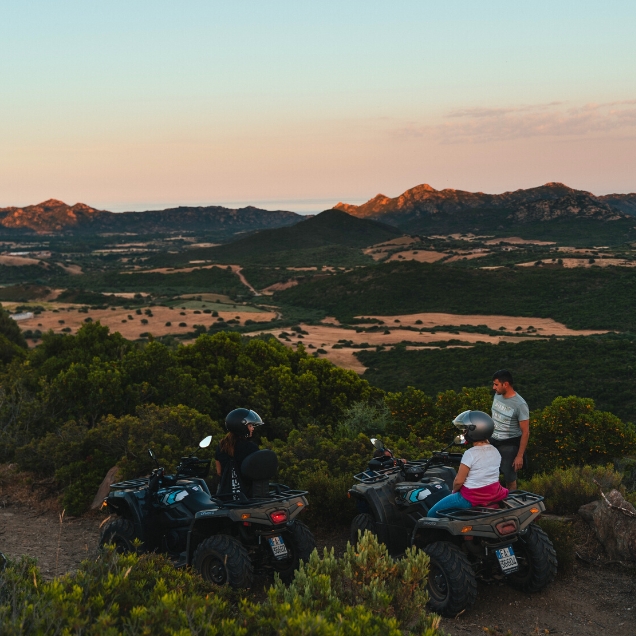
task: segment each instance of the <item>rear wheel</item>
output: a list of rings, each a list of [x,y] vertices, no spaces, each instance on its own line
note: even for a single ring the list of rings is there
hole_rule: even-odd
[[[468,609],[474,604],[477,594],[477,584],[473,569],[465,555],[455,545],[442,541],[428,544],[423,550],[430,556],[430,565],[428,585],[429,599],[429,606],[431,610],[446,617],[454,617],[461,612]]]
[[[281,561],[275,562],[274,567],[283,581],[288,584],[293,579],[295,571],[298,569],[301,560],[306,563],[316,546],[315,538],[307,526],[301,522],[295,521],[293,525],[288,528],[291,538],[291,544],[286,547],[291,551],[291,556],[287,559]]]
[[[229,585],[235,588],[249,588],[253,578],[253,567],[247,552],[241,543],[232,537],[220,534],[209,537],[200,543],[194,552],[193,561],[193,566],[201,575],[204,580],[219,585]]]
[[[363,513],[357,515],[352,521],[350,533],[350,542],[352,546],[356,547],[359,539],[359,532],[361,537],[367,531],[368,531],[375,535],[377,534],[375,522],[373,516],[367,513]]]
[[[137,538],[134,525],[129,519],[118,518],[108,523],[105,527],[101,535],[99,545],[103,547],[108,544],[114,544],[116,552],[121,554],[130,552],[137,553],[142,550],[134,545]]]
[[[506,581],[509,585],[522,591],[531,593],[539,591],[546,587],[555,578],[557,571],[557,562],[556,553],[550,540],[544,531],[538,526],[531,523],[525,534],[519,536],[519,541],[514,544],[513,548],[519,564],[519,570],[507,576]]]

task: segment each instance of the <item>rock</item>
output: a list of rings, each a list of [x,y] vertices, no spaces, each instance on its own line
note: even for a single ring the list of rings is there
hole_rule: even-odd
[[[626,501],[618,490],[613,490],[601,500],[583,506],[578,510],[581,517],[592,526],[596,535],[608,554],[610,561],[636,561],[636,510],[633,505]]]
[[[109,493],[111,484],[115,483],[120,480],[119,467],[115,466],[110,469],[99,487],[94,499],[91,505],[91,509],[96,509],[100,507],[104,499]]]

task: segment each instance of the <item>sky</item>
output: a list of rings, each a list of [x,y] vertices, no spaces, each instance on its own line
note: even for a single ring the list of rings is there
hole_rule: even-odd
[[[340,201],[358,204],[380,193],[393,197],[418,184],[495,193],[557,181],[598,194],[636,191],[636,3],[625,1],[431,1],[426,0],[309,2],[256,0],[229,3],[212,0],[48,1],[0,2],[0,207],[29,205],[51,198],[117,211],[155,209],[181,205],[248,205],[305,212],[321,211]]]

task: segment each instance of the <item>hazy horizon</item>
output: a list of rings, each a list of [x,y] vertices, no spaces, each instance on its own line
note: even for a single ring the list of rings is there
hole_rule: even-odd
[[[196,0],[178,6],[163,0],[99,4],[68,0],[52,3],[36,0],[4,8],[0,78],[5,98],[0,104],[0,206],[23,206],[53,198],[121,211],[195,204],[249,204],[308,212],[319,211],[323,202],[364,202],[380,192],[393,197],[423,182],[436,188],[499,193],[556,181],[597,194],[636,192],[636,5],[627,1],[550,3],[544,0],[525,5],[503,1],[427,3],[416,0],[308,4],[277,0],[232,5]]]

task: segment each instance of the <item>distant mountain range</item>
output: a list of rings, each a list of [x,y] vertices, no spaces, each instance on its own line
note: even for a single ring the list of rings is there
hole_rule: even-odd
[[[452,189],[436,190],[427,184],[419,185],[394,198],[380,194],[360,206],[339,202],[334,208],[356,217],[380,222],[397,227],[407,233],[490,231],[517,226],[547,226],[575,221],[580,227],[616,221],[615,227],[624,237],[631,236],[636,215],[636,193],[596,196],[589,192],[573,189],[561,183],[548,183],[539,187],[498,194],[475,193]],[[240,233],[293,226],[307,217],[288,211],[269,211],[253,207],[234,209],[219,206],[179,207],[155,211],[115,213],[96,209],[82,203],[70,206],[53,198],[37,205],[0,208],[0,236],[13,236],[23,234],[84,235],[104,233],[156,235],[186,232],[206,235],[223,241],[234,238]]]
[[[560,183],[548,183],[539,187],[498,194],[473,193],[459,190],[447,189],[439,191],[426,184],[417,186],[392,199],[380,194],[361,205],[339,203],[334,207],[357,217],[383,221],[410,232],[438,230],[456,231],[474,229],[482,230],[504,226],[578,218],[605,222],[626,219],[636,216],[636,193],[596,196],[588,192],[574,189]]]
[[[0,208],[0,234],[88,234],[105,233],[162,234],[180,232],[192,232],[218,235],[218,238],[227,238],[241,232],[292,225],[306,217],[287,211],[269,211],[253,207],[234,209],[219,206],[181,207],[155,211],[115,213],[96,209],[82,203],[70,206],[61,201],[51,199],[42,203],[21,208],[17,207]]]

